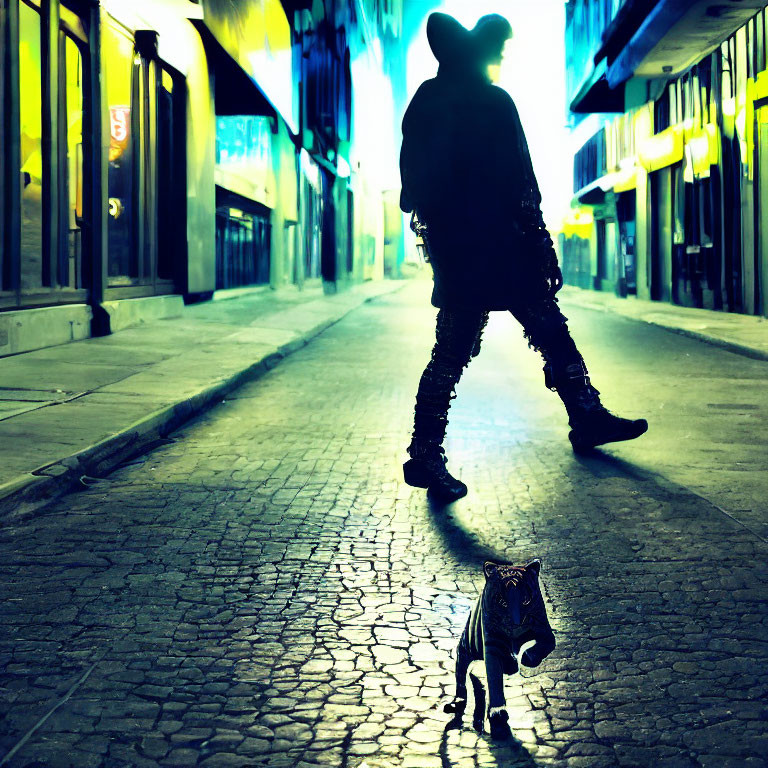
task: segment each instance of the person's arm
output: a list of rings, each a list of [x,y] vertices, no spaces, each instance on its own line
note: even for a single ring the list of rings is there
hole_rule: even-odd
[[[518,196],[520,207],[520,223],[526,244],[533,252],[534,256],[540,260],[544,278],[548,292],[552,297],[562,288],[563,279],[553,242],[545,224],[541,208],[541,196],[533,168],[526,138],[515,104],[510,97],[508,106],[509,136],[517,173]]]
[[[542,261],[543,277],[547,284],[548,292],[553,297],[563,286],[563,279],[553,241],[546,227],[541,209],[540,204],[531,200],[523,202],[522,217],[526,243]]]
[[[402,124],[402,130],[403,138],[401,147],[399,163],[401,179],[400,207],[402,211],[408,213],[413,211],[415,207],[412,197],[412,180],[414,161],[414,151],[411,121],[410,119],[411,106],[409,106],[404,116]]]
[[[401,189],[400,204],[401,210],[407,213],[415,210],[419,194],[423,187],[425,140],[425,135],[428,131],[429,119],[425,105],[426,96],[423,85],[416,93],[407,108],[402,121],[402,133],[403,137],[399,161],[401,180]]]

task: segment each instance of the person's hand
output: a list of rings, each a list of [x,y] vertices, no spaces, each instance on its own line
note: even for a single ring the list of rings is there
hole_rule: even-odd
[[[549,289],[550,295],[554,297],[557,292],[563,287],[564,282],[562,272],[556,261],[550,269],[550,272],[548,276]]]
[[[542,274],[546,287],[546,293],[552,299],[563,286],[563,277],[562,272],[559,266],[557,255],[553,243],[546,230],[543,230],[546,236],[546,240],[542,245],[541,259],[542,265]]]

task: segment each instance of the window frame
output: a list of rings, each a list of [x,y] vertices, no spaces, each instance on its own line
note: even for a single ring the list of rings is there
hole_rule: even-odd
[[[130,106],[132,173],[131,205],[133,209],[131,228],[131,275],[109,275],[108,253],[105,254],[104,295],[106,300],[145,297],[179,292],[181,288],[180,264],[174,265],[174,278],[164,278],[159,276],[158,242],[158,175],[158,143],[157,139],[159,103],[163,69],[172,74],[174,69],[158,58],[156,50],[144,40],[137,40],[137,35],[108,14],[108,23],[113,24],[133,41],[133,55],[131,67]],[[105,199],[109,198],[108,186]]]
[[[80,265],[83,287],[78,288],[60,284],[60,263],[66,254],[62,253],[60,183],[60,151],[58,146],[61,102],[59,72],[61,65],[59,40],[63,30],[77,39],[82,58],[83,76],[83,119],[84,125],[91,108],[89,42],[84,18],[54,0],[1,0],[4,12],[0,16],[0,41],[4,50],[3,66],[0,72],[0,123],[3,128],[0,140],[4,169],[0,178],[0,247],[0,311],[88,302],[91,297],[92,280],[86,266],[86,245],[81,249]],[[45,184],[42,199],[42,238],[40,286],[23,293],[21,283],[21,198],[18,180],[20,165],[20,69],[19,65],[20,7],[22,3],[40,14],[41,46],[41,63],[42,159]],[[89,218],[85,202],[91,194],[92,161],[84,147],[83,156],[84,221]],[[64,11],[64,22],[59,11]]]

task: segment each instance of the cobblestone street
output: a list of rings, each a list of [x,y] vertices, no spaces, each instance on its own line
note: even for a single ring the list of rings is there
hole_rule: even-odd
[[[148,766],[401,768],[598,768],[639,766],[681,768],[760,768],[768,765],[768,511],[767,364],[604,312],[563,307],[606,406],[625,417],[648,417],[649,434],[583,459],[572,454],[563,406],[543,385],[541,363],[510,316],[494,313],[480,355],[467,370],[450,416],[448,466],[470,486],[469,496],[443,510],[401,481],[416,386],[431,347],[435,310],[428,306],[428,282],[417,281],[357,309],[273,369],[173,435],[174,439],[39,513],[0,527],[0,585],[4,599],[0,637],[0,766]],[[542,584],[558,648],[542,664],[505,682],[515,744],[499,745],[471,730],[471,701],[462,731],[446,731],[455,646],[482,582],[483,559],[523,562],[534,555],[542,559]]]

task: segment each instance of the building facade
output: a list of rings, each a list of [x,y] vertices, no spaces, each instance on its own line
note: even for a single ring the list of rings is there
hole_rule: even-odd
[[[764,2],[728,0],[716,3],[693,0],[571,0],[567,5],[567,77],[571,133],[574,144],[574,195],[571,214],[564,223],[561,244],[565,280],[570,284],[683,305],[768,316],[768,77],[766,51],[768,28]]]
[[[374,79],[385,105],[397,86],[384,72],[382,58],[370,55],[399,22],[400,6],[391,0],[316,1],[302,0],[131,0],[0,0],[0,153],[0,356],[114,331],[138,321],[177,314],[185,302],[210,298],[214,292],[262,285],[277,288],[314,282],[330,291],[384,274],[385,222],[391,182],[366,172],[369,164],[398,162],[393,148],[388,158],[356,138],[355,77]]]

